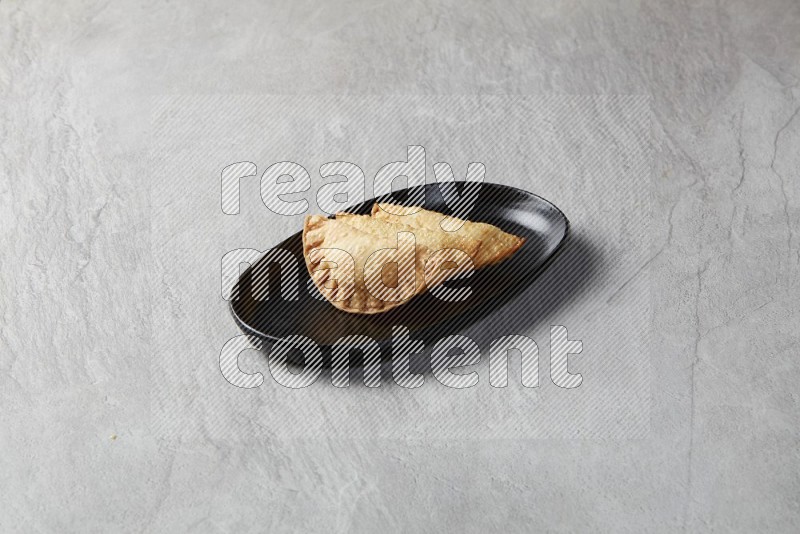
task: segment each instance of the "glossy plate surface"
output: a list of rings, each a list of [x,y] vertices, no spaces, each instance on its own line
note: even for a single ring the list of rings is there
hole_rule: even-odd
[[[301,232],[293,235],[275,247],[288,251],[297,261],[299,276],[299,297],[295,300],[282,299],[280,295],[281,270],[276,263],[267,262],[263,256],[242,274],[234,291],[238,297],[230,302],[231,312],[243,332],[271,342],[286,336],[299,335],[311,338],[327,352],[333,342],[346,335],[366,335],[378,341],[384,351],[391,338],[392,325],[405,326],[412,337],[428,343],[458,332],[504,304],[517,292],[533,282],[563,245],[569,232],[569,222],[563,213],[551,203],[531,193],[502,185],[485,183],[481,186],[475,206],[468,216],[468,220],[491,223],[510,233],[526,237],[527,241],[513,257],[497,265],[476,271],[469,279],[445,282],[446,287],[471,287],[473,293],[463,302],[445,302],[426,292],[406,304],[382,314],[368,315],[351,314],[339,310],[323,299],[311,282],[303,259]],[[451,213],[441,193],[453,187],[463,188],[450,183],[427,185],[395,192],[390,200],[398,203],[424,189],[424,208],[447,214]],[[266,290],[255,298],[251,289],[253,280],[269,280]],[[370,213],[374,198],[345,211],[364,214]]]

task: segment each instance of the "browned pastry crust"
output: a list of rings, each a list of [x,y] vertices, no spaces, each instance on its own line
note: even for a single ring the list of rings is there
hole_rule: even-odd
[[[457,274],[501,261],[511,255],[523,245],[524,239],[506,233],[491,225],[465,221],[459,230],[452,232],[444,231],[439,224],[445,215],[423,210],[407,215],[396,215],[409,208],[389,206],[393,214],[383,210],[376,203],[371,216],[340,213],[335,220],[316,215],[306,217],[302,236],[305,261],[313,282],[326,299],[337,308],[350,313],[371,314],[384,312],[403,304],[415,296]],[[397,258],[409,259],[405,263]]]
[[[480,242],[481,246],[477,254],[473,259],[476,269],[501,262],[515,253],[525,243],[525,238],[512,235],[490,224],[467,221],[416,207],[406,207],[383,203],[376,204],[372,207],[372,218],[391,221],[413,227],[422,228],[462,237]],[[446,227],[461,227],[453,232],[449,232],[442,228],[442,220]]]

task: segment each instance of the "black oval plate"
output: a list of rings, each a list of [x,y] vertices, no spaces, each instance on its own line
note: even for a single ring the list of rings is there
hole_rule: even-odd
[[[522,248],[511,258],[497,265],[474,272],[469,279],[445,282],[448,287],[471,286],[472,295],[463,302],[445,302],[426,292],[406,304],[382,314],[362,315],[344,312],[311,294],[317,292],[311,283],[303,258],[301,233],[297,233],[275,247],[289,251],[297,260],[299,273],[299,299],[286,301],[280,297],[280,270],[277,264],[266,264],[263,256],[242,273],[232,294],[237,297],[229,303],[233,317],[244,333],[272,342],[287,336],[302,335],[314,340],[327,355],[332,344],[341,337],[352,335],[366,335],[376,340],[384,352],[390,340],[393,325],[407,327],[412,337],[428,343],[458,332],[505,303],[519,290],[532,283],[565,243],[569,230],[569,223],[565,215],[550,202],[529,192],[502,185],[485,183],[480,186],[477,202],[467,219],[474,221],[491,223],[510,233],[528,238]],[[419,189],[424,188],[424,208],[447,214],[451,213],[443,198],[442,192],[454,187],[461,191],[465,185],[451,183],[429,184],[395,192],[391,197],[379,199],[402,203],[407,198],[418,198]],[[255,299],[250,289],[253,273],[260,273],[259,278],[266,271],[269,277],[267,294]],[[345,211],[364,214],[369,213],[376,199],[372,199]]]

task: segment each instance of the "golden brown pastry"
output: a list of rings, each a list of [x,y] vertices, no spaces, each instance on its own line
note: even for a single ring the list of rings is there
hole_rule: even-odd
[[[325,298],[339,309],[353,313],[371,314],[384,312],[407,302],[415,296],[455,275],[500,261],[514,253],[525,240],[506,233],[491,225],[480,223],[463,222],[463,227],[455,232],[446,232],[438,225],[445,215],[424,210],[409,216],[393,215],[379,209],[377,203],[373,208],[373,216],[338,213],[335,220],[319,215],[306,216],[303,232],[303,247],[306,264],[312,279]],[[393,211],[400,212],[406,208],[392,206]]]
[[[479,243],[422,229],[417,229],[363,216],[342,214],[332,220],[319,215],[306,217],[303,234],[304,254],[309,273],[322,294],[337,308],[354,313],[379,313],[403,304],[426,289],[442,282],[449,277],[472,268],[471,256],[478,252]]]
[[[466,221],[439,213],[415,207],[406,207],[383,203],[375,204],[372,209],[372,218],[389,221],[417,228],[423,228],[476,241],[482,244],[473,259],[476,270],[477,269],[503,261],[515,253],[524,244],[525,239],[505,232],[490,224]],[[447,228],[461,227],[452,233],[444,230],[440,223],[444,220]]]
[[[359,215],[340,212],[336,214],[336,219],[341,221],[361,231],[378,236],[382,236],[393,232],[410,232],[414,234],[417,241],[432,251],[444,249],[455,249],[463,251],[471,258],[475,257],[481,246],[481,242],[470,237],[433,230],[427,228],[411,226],[391,220],[378,219],[365,215]]]

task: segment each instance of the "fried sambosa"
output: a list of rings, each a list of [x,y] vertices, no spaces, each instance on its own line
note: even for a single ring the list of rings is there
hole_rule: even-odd
[[[372,314],[387,311],[400,305],[451,276],[472,269],[471,255],[477,251],[478,243],[453,239],[444,239],[437,233],[423,231],[363,216],[344,215],[340,218],[330,219],[318,215],[306,217],[303,233],[303,247],[306,264],[313,282],[326,299],[339,309],[352,313]],[[443,246],[449,244],[460,244],[465,250]]]
[[[474,265],[476,269],[501,262],[515,253],[524,244],[525,239],[505,232],[490,224],[477,222],[466,221],[450,216],[416,207],[407,207],[383,203],[376,203],[372,209],[372,218],[396,223],[412,227],[451,235],[478,242],[480,246],[477,253],[473,258]],[[447,231],[442,228],[442,222],[447,229],[460,228],[452,232]]]
[[[332,220],[319,215],[306,217],[303,232],[303,246],[305,261],[313,282],[327,300],[339,309],[352,313],[370,314],[384,312],[407,302],[414,297],[454,276],[479,268],[497,263],[509,257],[523,245],[524,239],[505,232],[490,224],[465,221],[428,210],[376,203],[372,210],[372,216],[340,213]]]

